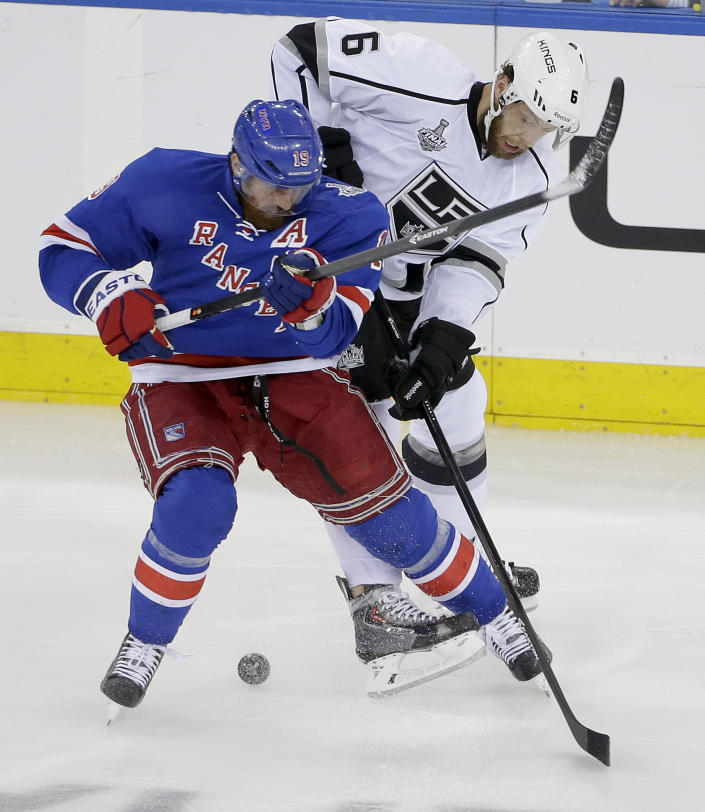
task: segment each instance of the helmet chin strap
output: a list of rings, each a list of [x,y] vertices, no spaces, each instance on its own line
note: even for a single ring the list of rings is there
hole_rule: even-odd
[[[234,189],[238,193],[240,193],[240,176],[242,172],[242,165],[239,161],[237,154],[232,148],[228,154],[228,162],[231,172],[231,177]],[[238,168],[234,170],[232,158],[234,155],[238,160]]]
[[[501,72],[502,71],[496,71],[492,81],[490,95],[490,102],[488,110],[484,118],[484,132],[485,143],[489,143],[489,132],[492,121],[501,113],[503,105],[500,103],[496,111],[494,106],[495,100],[495,91],[497,80]]]

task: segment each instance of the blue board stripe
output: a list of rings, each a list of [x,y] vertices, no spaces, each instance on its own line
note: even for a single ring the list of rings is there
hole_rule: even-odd
[[[521,0],[366,0],[99,0],[7,0],[13,2],[47,5],[59,5],[211,12],[303,17],[310,19],[332,15],[362,19],[471,24],[537,28],[547,28],[672,34],[705,36],[705,14],[688,9],[627,9],[611,8],[606,0],[593,0],[589,2],[525,2]]]

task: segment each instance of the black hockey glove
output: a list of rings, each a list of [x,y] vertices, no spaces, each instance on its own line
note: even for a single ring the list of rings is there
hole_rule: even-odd
[[[363,187],[364,176],[358,164],[354,159],[349,131],[342,128],[335,128],[321,125],[318,129],[324,149],[324,174],[327,176],[352,186]]]
[[[434,317],[422,323],[413,334],[411,346],[421,348],[409,366],[400,373],[399,367],[389,366],[388,382],[396,403],[388,412],[398,420],[409,420],[423,417],[421,402],[427,400],[434,409],[438,404],[458,373],[463,369],[468,377],[467,364],[474,366],[472,355],[479,352],[479,348],[471,350],[475,337],[472,332],[450,322]]]

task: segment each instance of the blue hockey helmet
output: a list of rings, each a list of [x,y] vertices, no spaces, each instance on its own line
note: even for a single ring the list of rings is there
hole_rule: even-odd
[[[244,109],[236,121],[233,134],[232,149],[239,159],[239,168],[234,177],[235,186],[256,208],[270,213],[291,214],[299,207],[308,193],[321,179],[323,162],[323,149],[319,135],[305,107],[295,100],[273,101],[254,100]],[[286,192],[287,207],[282,208],[281,201],[276,201],[276,192]],[[273,187],[274,192],[267,197],[266,190]]]

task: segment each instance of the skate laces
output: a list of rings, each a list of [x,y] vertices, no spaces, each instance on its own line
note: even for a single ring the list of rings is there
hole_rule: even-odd
[[[129,634],[124,640],[111,675],[117,675],[125,677],[137,683],[144,689],[148,685],[167,650],[166,646],[143,643],[133,636]]]
[[[399,590],[387,591],[381,594],[379,600],[383,608],[387,611],[389,615],[400,620],[409,620],[422,623],[428,623],[436,621],[439,618],[422,610],[409,598],[408,594]]]
[[[507,606],[499,616],[481,628],[481,634],[495,655],[501,658],[505,663],[510,664],[520,655],[527,651],[534,651],[531,643],[520,620]]]

